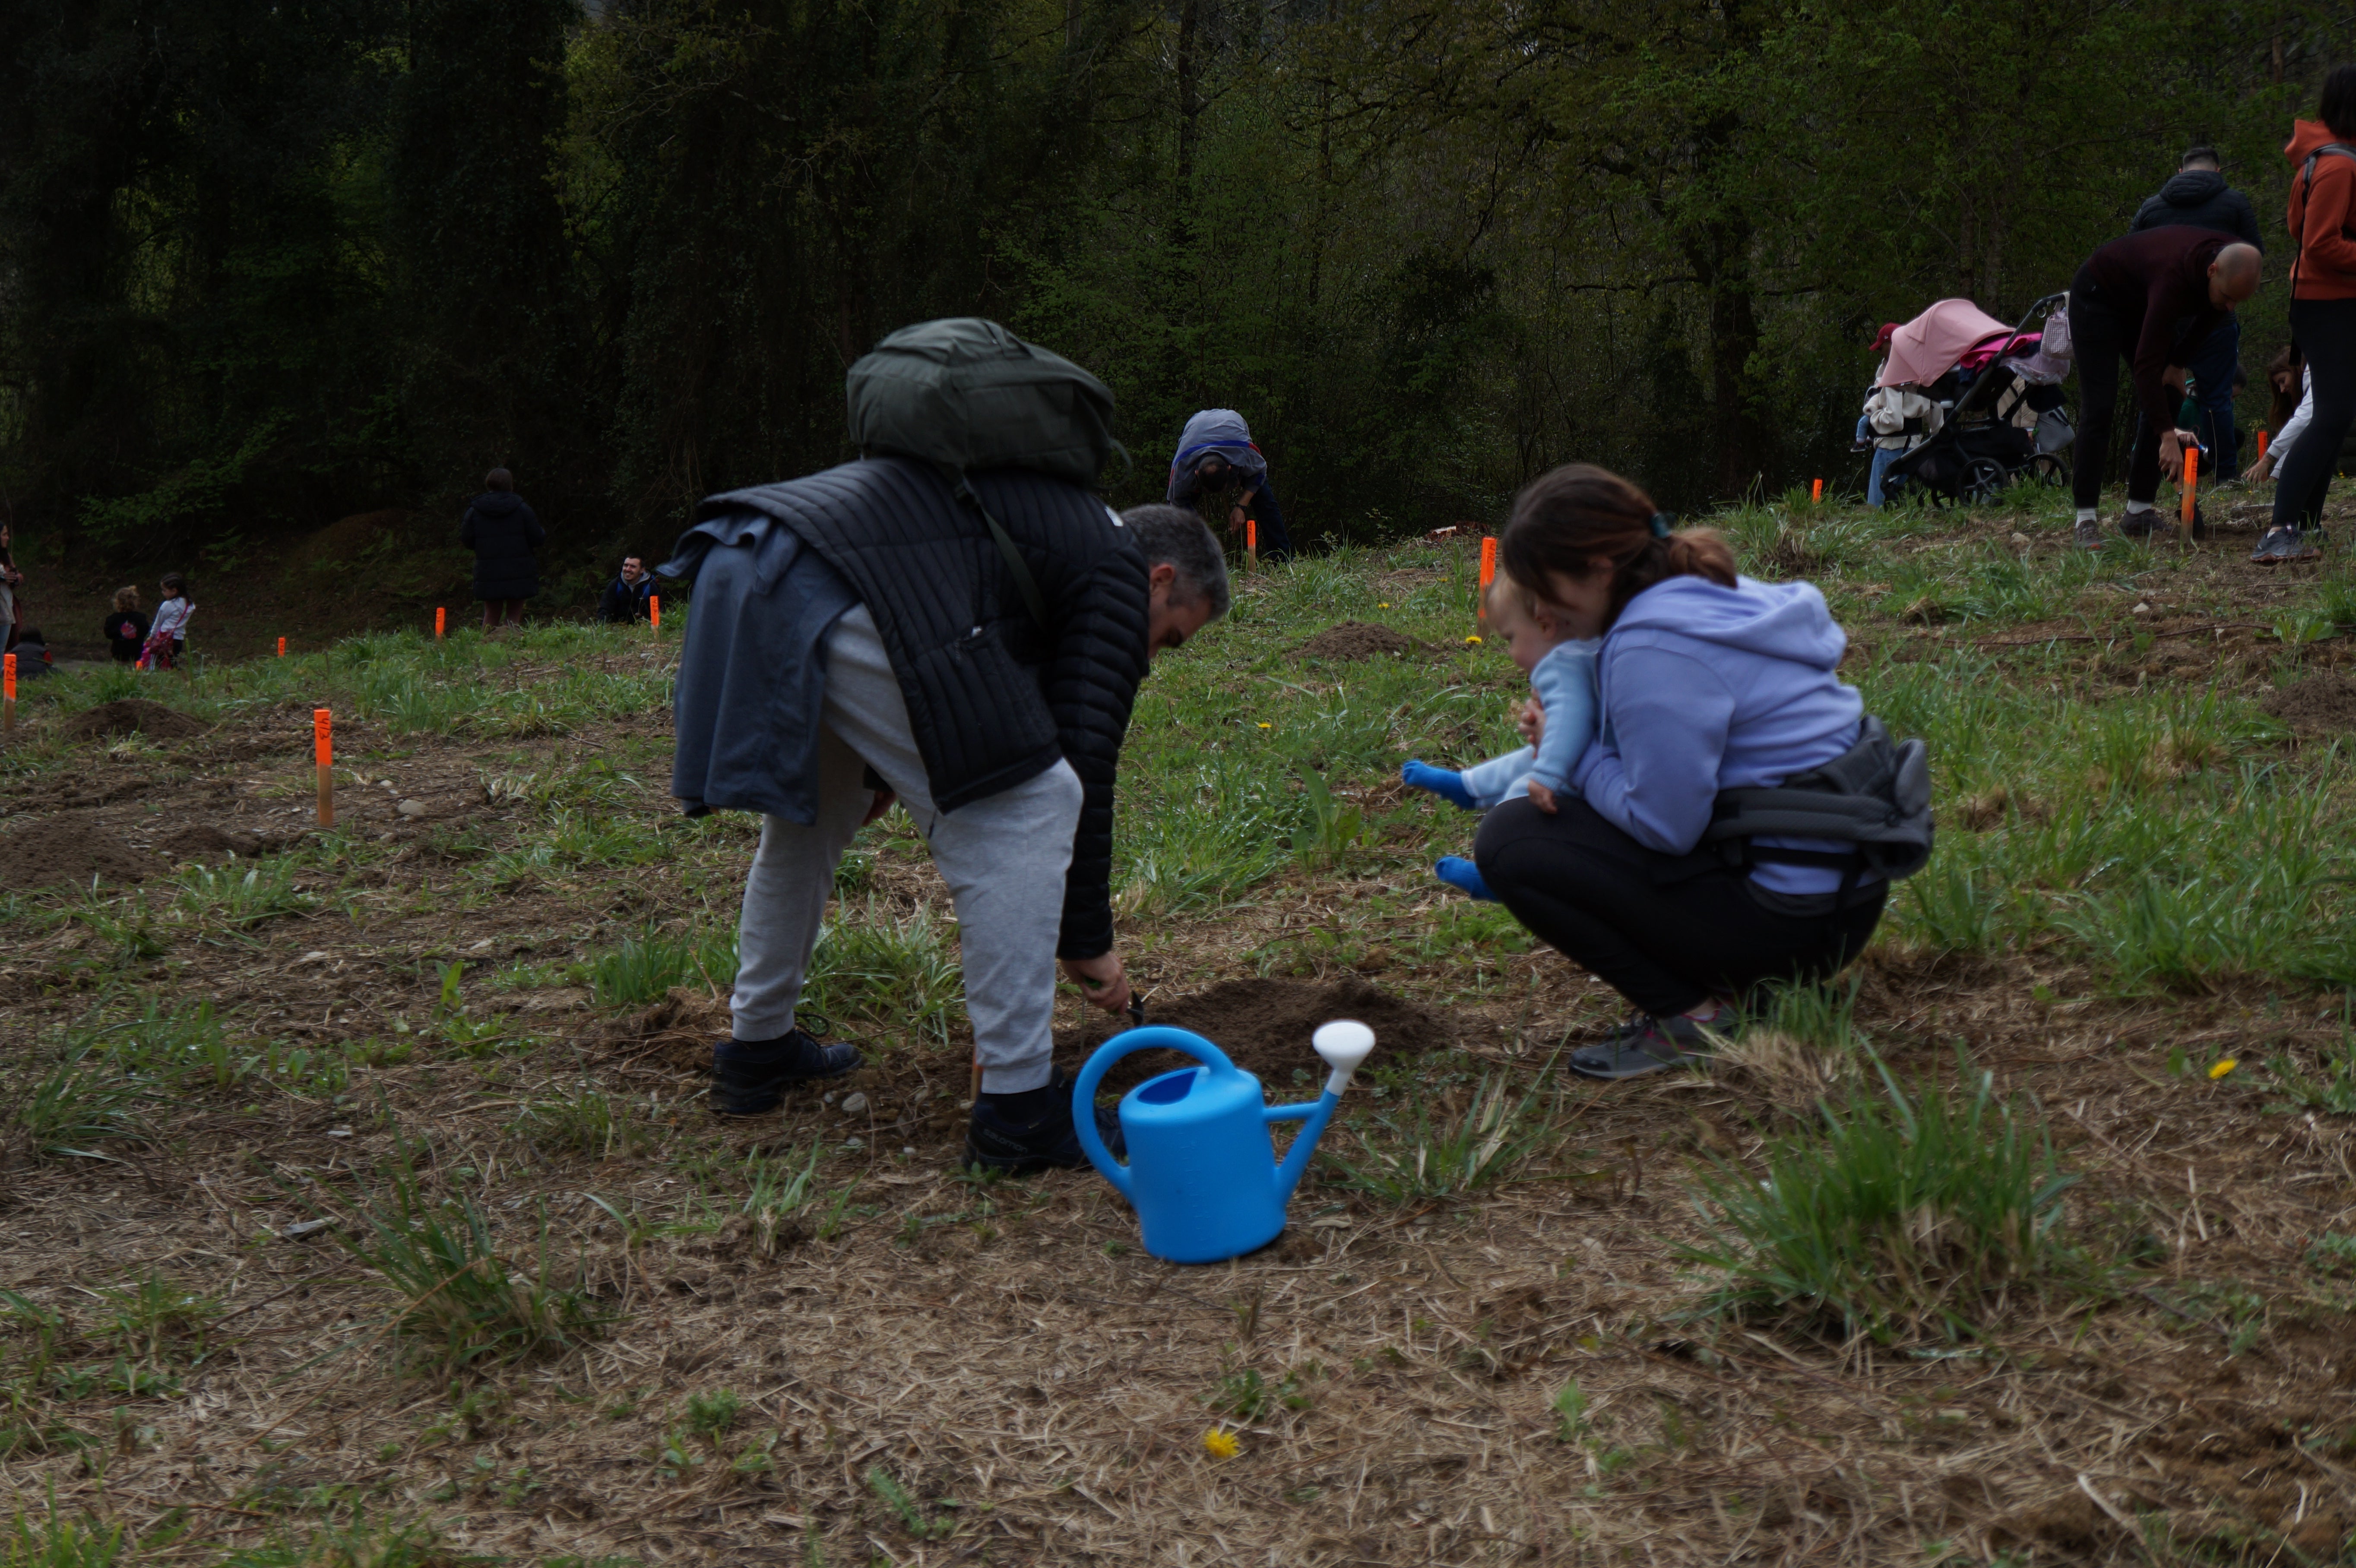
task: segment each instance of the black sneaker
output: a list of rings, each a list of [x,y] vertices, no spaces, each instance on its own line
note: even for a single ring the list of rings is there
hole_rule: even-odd
[[[1731,1021],[1723,1014],[1708,1026],[1679,1014],[1665,1019],[1638,1014],[1596,1044],[1575,1051],[1569,1060],[1570,1071],[1583,1077],[1610,1081],[1622,1080],[1678,1066],[1693,1066],[1714,1051],[1716,1033],[1727,1028]]]
[[[823,1042],[798,1025],[786,1036],[771,1041],[744,1042],[731,1039],[714,1044],[713,1082],[708,1094],[712,1110],[723,1116],[753,1116],[772,1113],[781,1104],[786,1092],[798,1083],[844,1076],[862,1064],[858,1048],[847,1042]],[[805,1014],[818,1022],[821,1032],[830,1032],[830,1025],[821,1015]]]
[[[2255,564],[2271,565],[2318,559],[2321,553],[2297,528],[2278,527],[2268,529],[2249,559]]]
[[[2100,550],[2105,543],[2104,535],[2099,521],[2090,519],[2074,522],[2072,539],[2074,548],[2090,550]]]
[[[2124,513],[2118,524],[2118,530],[2122,536],[2136,539],[2148,539],[2155,533],[2161,515],[2156,507]]]
[[[1062,1075],[1042,1089],[1010,1094],[983,1094],[972,1109],[966,1140],[965,1159],[969,1168],[1024,1176],[1050,1168],[1078,1168],[1090,1163],[1078,1139],[1073,1115],[1071,1078]],[[1114,1109],[1093,1107],[1098,1135],[1115,1157],[1126,1157],[1125,1140]]]

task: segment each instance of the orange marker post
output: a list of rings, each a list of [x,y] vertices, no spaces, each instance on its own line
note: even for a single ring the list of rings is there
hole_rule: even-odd
[[[2269,433],[2262,426],[2256,433],[2257,455],[2261,460],[2265,457],[2269,443]]]
[[[286,647],[286,639],[284,635],[277,637],[277,656],[282,657],[285,656]]]
[[[315,748],[317,779],[317,806],[319,826],[330,828],[334,824],[334,806],[332,775],[333,747],[331,709],[319,708],[314,710]]]
[[[0,656],[0,731],[13,731],[16,717],[17,655],[11,653]]]
[[[1257,526],[1256,519],[1248,517],[1246,521],[1246,551],[1248,562],[1251,569],[1256,570],[1258,564],[1258,558],[1257,549]]]
[[[1824,480],[1819,476],[1813,481],[1812,489],[1812,504],[1821,505],[1824,490]]]
[[[434,635],[437,639],[444,637],[445,626],[445,607],[437,606],[434,618]]]
[[[2195,447],[2188,446],[2184,453],[2184,464],[2181,485],[2180,525],[2185,539],[2190,542],[2195,517],[2199,450]]]
[[[1488,594],[1495,578],[1497,559],[1497,539],[1494,536],[1484,536],[1482,540],[1476,605],[1476,622],[1484,631],[1487,624],[1487,609]]]
[[[649,595],[649,607],[650,622],[653,632],[659,635],[660,628],[660,601],[659,595]]]

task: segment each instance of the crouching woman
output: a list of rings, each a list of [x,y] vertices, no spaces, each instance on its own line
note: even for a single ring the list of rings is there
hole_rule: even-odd
[[[1723,1013],[1762,985],[1824,978],[1839,971],[1870,939],[1894,877],[1917,869],[1930,851],[1928,783],[1919,741],[1898,749],[1836,673],[1847,642],[1815,587],[1740,578],[1726,542],[1710,530],[1676,531],[1639,487],[1597,466],[1569,465],[1542,475],[1519,496],[1501,544],[1505,571],[1545,596],[1580,636],[1603,636],[1598,661],[1601,726],[1552,809],[1518,798],[1491,811],[1477,836],[1476,860],[1489,889],[1529,931],[1616,989],[1638,1009],[1627,1025],[1571,1056],[1573,1071],[1598,1080],[1631,1077],[1678,1064],[1732,1022]]]

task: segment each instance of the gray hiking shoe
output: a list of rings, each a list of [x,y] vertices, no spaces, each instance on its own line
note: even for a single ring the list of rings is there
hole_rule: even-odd
[[[2255,564],[2271,565],[2318,559],[2321,552],[2307,540],[2299,529],[2291,528],[2272,528],[2265,533],[2249,559]]]
[[[2077,521],[2073,527],[2072,543],[2075,548],[2091,550],[2102,549],[2105,541],[2104,532],[2098,520]]]
[[[1675,1067],[1697,1065],[1715,1050],[1715,1035],[1730,1022],[1723,1014],[1708,1026],[1680,1015],[1664,1019],[1639,1014],[1595,1044],[1574,1051],[1569,1060],[1570,1070],[1582,1077],[1614,1082]]]

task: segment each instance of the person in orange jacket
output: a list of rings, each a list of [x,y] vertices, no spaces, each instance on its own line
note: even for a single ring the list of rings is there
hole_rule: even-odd
[[[2318,121],[2297,121],[2286,152],[2294,166],[2286,224],[2297,245],[2289,315],[2292,336],[2307,360],[2315,401],[2308,426],[2277,471],[2273,521],[2250,559],[2266,565],[2316,559],[2323,507],[2342,441],[2356,420],[2356,65],[2343,65],[2329,72],[2322,91]]]

